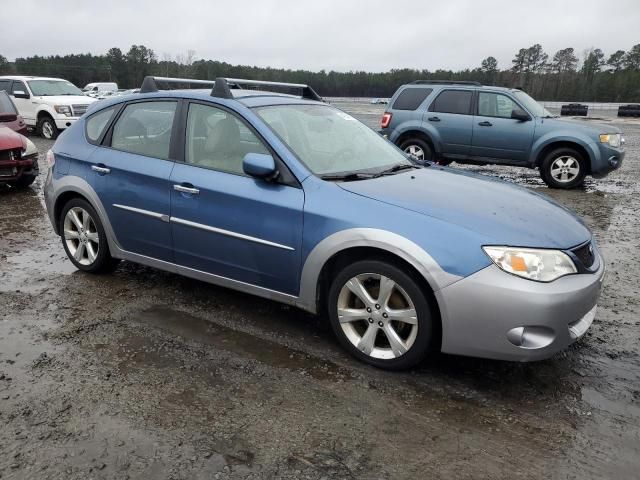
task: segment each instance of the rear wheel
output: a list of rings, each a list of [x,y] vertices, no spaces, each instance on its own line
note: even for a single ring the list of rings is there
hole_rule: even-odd
[[[574,149],[570,148],[559,148],[551,152],[545,157],[540,166],[540,175],[544,182],[551,188],[570,189],[580,186],[584,181],[586,174],[586,164],[580,153]]]
[[[39,134],[43,137],[47,139],[56,139],[59,134],[59,131],[54,121],[51,117],[47,115],[43,115],[38,121],[37,128]]]
[[[400,148],[406,153],[410,155],[414,158],[419,162],[430,161],[432,160],[434,155],[433,150],[429,144],[425,141],[419,138],[410,138],[405,140],[400,144]]]
[[[377,367],[393,370],[405,369],[414,366],[423,359],[428,352],[432,341],[433,321],[429,301],[416,281],[401,269],[389,263],[375,260],[365,260],[348,265],[338,273],[331,285],[328,297],[328,310],[332,327],[340,343],[353,355],[363,361]]]
[[[64,206],[60,220],[59,228],[64,248],[69,258],[78,269],[92,273],[99,273],[112,271],[119,261],[111,257],[104,229],[97,214],[91,205],[83,199],[74,198]]]
[[[20,189],[26,188],[32,184],[38,176],[34,175],[22,175],[21,177],[14,181],[9,182],[9,185],[15,188]]]

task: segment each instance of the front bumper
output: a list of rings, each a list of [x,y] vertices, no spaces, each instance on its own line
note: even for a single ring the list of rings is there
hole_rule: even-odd
[[[442,351],[446,353],[513,361],[529,361],[545,359],[573,343],[585,333],[593,320],[604,277],[605,268],[603,259],[598,255],[599,264],[597,272],[569,275],[548,283],[535,282],[506,273],[493,264],[472,275],[444,288],[436,293],[442,317]]]
[[[80,117],[69,117],[61,116],[63,117],[58,117],[54,118],[55,124],[56,122],[56,127],[61,130],[68,128],[74,123],[80,119]]]
[[[612,171],[621,167],[626,152],[622,149],[614,148],[606,144],[599,143],[597,144],[600,155],[600,160],[594,165],[592,165],[591,174],[594,178],[602,178]]]
[[[9,182],[18,180],[22,175],[37,175],[39,171],[38,168],[37,155],[36,158],[25,158],[13,160],[0,160],[0,182]]]

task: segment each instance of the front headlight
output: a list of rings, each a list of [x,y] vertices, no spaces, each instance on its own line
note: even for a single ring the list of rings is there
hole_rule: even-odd
[[[549,282],[563,276],[577,272],[576,266],[567,254],[558,250],[536,249],[498,246],[487,246],[482,247],[485,252],[497,266],[506,272],[529,279],[544,282]]]
[[[622,142],[622,136],[619,132],[615,134],[600,134],[599,137],[601,143],[605,143],[610,145],[611,147],[618,148],[621,146]]]
[[[72,112],[71,113],[71,108],[68,106],[63,105],[59,106],[54,106],[54,108],[58,114],[63,114],[66,116],[71,116]]]

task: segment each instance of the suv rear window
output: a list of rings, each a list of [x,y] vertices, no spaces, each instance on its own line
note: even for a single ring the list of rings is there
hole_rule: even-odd
[[[424,100],[433,90],[429,88],[407,88],[401,92],[394,102],[391,108],[397,110],[416,110],[421,105]]]
[[[14,107],[13,103],[8,95],[5,91],[0,91],[0,113],[18,114],[18,113]]]
[[[471,106],[472,92],[465,90],[443,90],[430,106],[429,111],[434,112],[460,114],[470,114],[471,110]]]

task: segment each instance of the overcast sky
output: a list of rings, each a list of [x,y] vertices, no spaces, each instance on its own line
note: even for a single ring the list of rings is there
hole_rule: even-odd
[[[573,47],[580,56],[585,49],[598,46],[608,55],[618,49],[626,50],[640,41],[640,0],[484,0],[480,1],[394,0],[237,0],[109,0],[104,2],[67,0],[46,1],[22,0],[12,3],[13,18],[18,11],[21,21],[3,23],[0,33],[0,54],[11,60],[21,56],[84,53],[102,54],[115,45],[125,51],[133,44],[142,44],[154,50],[161,60],[166,53],[174,57],[191,49],[196,51],[196,58],[214,59],[236,64],[308,69],[385,71],[394,68],[459,69],[478,66],[483,58],[493,54],[498,60],[500,68],[508,68],[517,49],[539,43],[550,55],[561,48]]]

